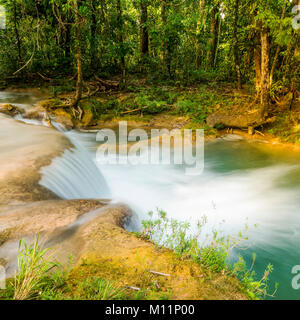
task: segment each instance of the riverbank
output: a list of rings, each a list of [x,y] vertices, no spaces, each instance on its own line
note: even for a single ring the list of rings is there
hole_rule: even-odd
[[[213,128],[208,125],[213,114],[218,114],[231,119],[245,117],[256,113],[259,108],[257,100],[251,91],[247,86],[241,91],[236,90],[229,84],[214,85],[202,84],[190,87],[162,86],[161,87],[146,85],[141,81],[132,80],[125,91],[117,91],[99,92],[96,96],[83,98],[79,106],[79,113],[66,105],[71,101],[74,92],[67,86],[50,87],[41,89],[44,95],[47,91],[49,99],[43,101],[40,105],[42,109],[36,109],[28,114],[28,118],[40,117],[41,110],[46,110],[48,114],[63,125],[67,129],[75,128],[83,132],[90,132],[104,128],[118,129],[118,121],[127,121],[129,129],[141,128],[148,132],[153,128],[160,129],[205,129],[205,140],[212,140],[228,133],[232,133],[240,135],[247,139],[255,139],[277,145],[281,144],[298,149],[300,145],[300,102],[298,96],[284,95],[270,106],[268,117],[271,121],[251,129],[251,135],[248,127],[237,128],[220,123]],[[16,91],[20,90],[24,92],[24,89],[13,88]]]
[[[31,244],[38,232],[44,247],[51,247],[56,260],[64,264],[72,254],[72,269],[67,272],[64,285],[49,297],[46,293],[39,298],[82,299],[87,298],[82,291],[82,284],[90,281],[90,277],[107,280],[119,287],[128,287],[124,299],[247,299],[243,285],[234,277],[226,272],[216,273],[194,262],[188,257],[184,258],[167,249],[161,248],[148,241],[126,231],[124,227],[131,215],[131,211],[124,205],[110,205],[107,201],[93,200],[78,200],[64,201],[48,190],[39,185],[41,168],[48,165],[55,158],[72,146],[63,134],[54,129],[26,124],[1,115],[1,152],[5,152],[1,158],[1,183],[0,222],[1,226],[0,243],[0,262],[6,269],[8,275],[13,276],[17,264],[19,239],[24,239]],[[12,283],[8,280],[8,291],[1,291],[2,299],[11,298]],[[171,276],[163,276],[149,272],[150,269]],[[136,297],[136,290],[130,288],[139,288],[140,295]]]

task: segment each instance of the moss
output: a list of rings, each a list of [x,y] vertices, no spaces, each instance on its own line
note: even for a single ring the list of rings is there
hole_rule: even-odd
[[[207,299],[245,299],[240,283],[234,278],[213,273],[195,263],[189,259],[180,258],[171,251],[166,249],[155,249],[151,246],[137,248],[126,254],[107,257],[103,257],[93,254],[86,255],[81,261],[70,273],[68,279],[68,284],[72,291],[71,295],[76,296],[81,296],[80,285],[87,277],[92,277],[106,279],[114,283],[119,287],[134,287],[139,288],[142,299],[152,299],[156,300],[165,299],[194,299],[198,300]],[[128,298],[133,298],[137,294],[131,289],[127,290]],[[170,276],[163,276],[152,273],[151,271],[161,272]]]
[[[48,99],[50,100],[46,100],[40,103],[41,107],[45,108],[46,110],[50,110],[50,109],[63,107],[63,104],[61,100],[57,99]]]

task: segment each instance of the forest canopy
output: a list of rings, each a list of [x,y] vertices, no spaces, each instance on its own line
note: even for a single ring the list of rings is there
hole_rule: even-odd
[[[259,97],[262,108],[262,115],[272,96],[295,92],[299,86],[300,33],[299,24],[299,0],[132,0],[0,0],[0,5],[4,7],[6,12],[6,28],[0,31],[0,74],[2,78],[19,77],[24,78],[41,77],[45,79],[73,77],[77,79],[77,94],[74,102],[76,106],[82,95],[83,80],[97,77],[108,79],[118,76],[122,85],[126,86],[127,75],[144,74],[149,78],[185,84],[214,81],[221,81],[233,82],[239,90],[246,84],[250,84]]]

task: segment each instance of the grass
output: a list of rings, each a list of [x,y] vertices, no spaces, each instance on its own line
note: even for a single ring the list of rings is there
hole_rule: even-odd
[[[241,290],[251,299],[263,298],[268,295],[268,280],[273,268],[270,264],[267,268],[262,278],[258,281],[253,268],[255,260],[255,254],[253,258],[253,263],[250,270],[241,256],[237,262],[233,263],[230,259],[231,250],[240,246],[247,238],[244,234],[247,229],[247,225],[243,232],[234,237],[224,236],[221,232],[214,230],[208,235],[203,234],[207,219],[203,217],[192,231],[190,223],[169,219],[164,211],[159,210],[155,213],[149,212],[149,219],[143,221],[143,231],[134,235],[154,243],[156,252],[151,251],[151,247],[139,247],[135,255],[127,256],[128,267],[124,265],[124,257],[116,258],[116,262],[109,259],[97,259],[83,260],[73,271],[71,257],[67,266],[64,266],[52,261],[49,249],[43,249],[39,243],[39,237],[37,236],[34,243],[29,246],[24,240],[20,240],[18,259],[18,272],[13,279],[7,280],[7,290],[0,290],[0,299],[26,300],[30,299],[41,300],[145,300],[149,299],[160,300],[173,299],[173,290],[177,292],[182,285],[180,279],[194,277],[189,284],[193,286],[193,291],[196,296],[201,295],[211,289],[209,281],[219,276],[220,281],[227,281],[226,287],[221,290]],[[172,280],[162,277],[158,278],[149,272],[149,256],[151,261],[155,260],[158,268],[166,264],[170,266],[174,276]],[[138,286],[139,291],[124,285]],[[239,279],[235,283],[234,277]],[[213,297],[217,293],[210,293]],[[182,287],[185,291],[190,289]]]
[[[149,86],[132,82],[125,91],[114,94],[100,93],[99,96],[87,99],[81,100],[81,106],[83,110],[88,110],[93,113],[94,120],[103,120],[103,118],[124,117],[131,115],[148,116],[152,117],[161,114],[166,114],[189,117],[192,122],[199,124],[204,124],[207,116],[215,110],[219,105],[225,108],[229,108],[234,104],[239,104],[242,100],[246,100],[243,96],[232,92],[232,88],[219,88],[212,85],[202,84],[191,87],[182,87],[175,84],[162,86],[152,83]],[[54,99],[50,100],[50,104],[52,103],[57,107],[59,104],[58,96],[63,97],[67,91],[63,86],[55,88],[55,95],[53,92]]]
[[[146,239],[151,240],[155,245],[169,248],[175,252],[178,256],[189,258],[198,263],[204,266],[213,272],[231,275],[237,277],[243,285],[243,289],[250,299],[259,299],[268,296],[274,296],[277,289],[277,283],[275,288],[275,292],[271,294],[268,291],[268,286],[269,276],[273,269],[272,265],[267,266],[262,278],[257,280],[256,274],[253,268],[256,257],[254,253],[252,267],[248,269],[244,260],[240,254],[238,260],[235,264],[231,260],[231,253],[234,248],[242,248],[242,243],[249,239],[245,234],[248,228],[247,224],[243,231],[235,236],[226,236],[216,228],[209,234],[203,235],[203,231],[208,219],[204,216],[197,224],[197,228],[192,230],[190,223],[186,222],[182,222],[168,218],[165,212],[161,210],[157,210],[156,214],[149,212],[149,219],[142,222],[144,230],[136,235]]]
[[[57,266],[55,263],[51,262],[49,256],[47,259],[46,255],[49,249],[43,249],[39,244],[39,239],[37,235],[36,241],[33,244],[29,245],[22,239],[19,243],[18,266],[18,272],[15,277],[14,284],[14,300],[23,300],[30,299],[36,295],[41,288],[43,284],[44,276],[51,270]]]

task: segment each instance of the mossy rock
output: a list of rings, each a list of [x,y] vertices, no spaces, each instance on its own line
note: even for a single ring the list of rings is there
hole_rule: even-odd
[[[48,99],[50,100],[46,100],[40,103],[40,106],[46,109],[47,110],[53,109],[56,108],[60,108],[64,105],[63,104],[59,99]]]
[[[94,114],[90,108],[84,108],[84,111],[83,116],[81,122],[82,126],[86,127],[89,126],[94,125],[96,122],[96,118],[95,120]]]
[[[25,112],[25,110],[13,105],[9,104],[0,104],[0,113],[3,113],[10,116],[16,116],[17,114],[21,114]]]
[[[55,117],[55,121],[59,123],[67,130],[71,130],[74,126],[71,114],[66,111],[65,109],[59,108],[57,109],[55,109],[51,114]]]

